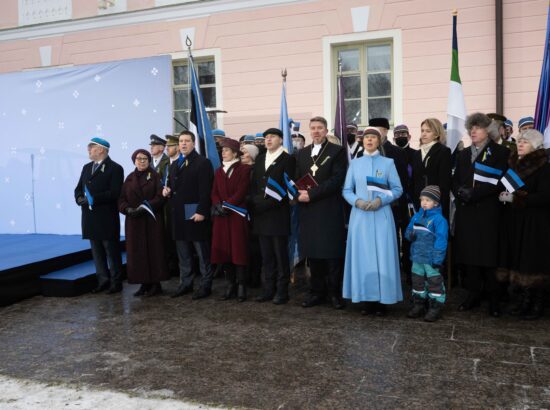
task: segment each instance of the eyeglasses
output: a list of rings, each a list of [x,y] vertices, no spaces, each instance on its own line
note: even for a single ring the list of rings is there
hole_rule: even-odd
[[[146,157],[136,157],[136,161],[145,162],[143,161],[148,161],[148,158]]]

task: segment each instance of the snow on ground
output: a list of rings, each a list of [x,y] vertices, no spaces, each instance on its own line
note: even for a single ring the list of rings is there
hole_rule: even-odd
[[[124,410],[193,410],[197,409],[206,410],[217,408],[170,399],[156,398],[134,397],[124,393],[116,392],[95,390],[85,387],[75,387],[59,385],[53,385],[27,380],[20,380],[0,375],[0,410],[23,410],[46,409],[50,410],[61,409],[98,409],[107,410],[111,409]],[[158,396],[167,396],[172,392],[156,392]]]

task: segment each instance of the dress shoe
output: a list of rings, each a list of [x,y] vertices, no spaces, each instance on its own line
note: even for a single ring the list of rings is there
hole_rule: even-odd
[[[273,300],[273,296],[268,294],[263,294],[263,293],[254,299],[256,300],[254,301],[261,303]]]
[[[99,293],[109,288],[109,283],[107,282],[103,284],[96,287],[97,288],[92,289],[91,293],[95,294],[98,293]]]
[[[246,301],[247,297],[247,290],[245,285],[244,284],[240,284],[238,285],[237,300],[238,302],[242,302]]]
[[[132,295],[137,297],[145,295],[146,293],[149,289],[149,285],[142,284],[138,290]]]
[[[182,296],[186,294],[192,293],[193,289],[193,287],[191,286],[180,286],[176,291],[175,293],[170,296],[173,298],[174,298]]]
[[[277,295],[272,299],[273,304],[278,305],[282,305],[288,303],[290,297],[282,295]]]
[[[466,299],[459,305],[458,310],[461,311],[467,311],[480,306],[480,299],[471,295],[470,295],[466,297]]]
[[[489,303],[489,309],[488,311],[489,315],[496,318],[501,316],[501,311],[499,302],[495,300],[491,300]]]
[[[109,288],[106,293],[109,294],[113,294],[120,293],[122,290],[123,289],[122,284],[116,284],[118,285],[114,285]]]
[[[325,301],[323,297],[317,296],[309,296],[306,300],[301,303],[303,304],[301,304],[303,308],[307,308],[319,305],[324,303]]]
[[[163,290],[160,283],[156,283],[152,285],[151,285],[147,291],[146,291],[145,295],[149,297],[159,295],[163,293]]]
[[[339,310],[344,308],[345,306],[341,298],[336,296],[332,296],[331,299],[331,304],[334,309]]]
[[[205,298],[211,295],[211,290],[209,289],[202,288],[193,294],[192,299],[193,300],[197,300]]]
[[[237,291],[237,287],[236,283],[233,283],[229,284],[224,293],[224,294],[219,300],[223,301],[231,299],[235,297],[236,297]]]
[[[387,316],[386,315],[387,311],[386,305],[382,304],[377,302],[375,308],[375,315],[379,317]]]
[[[361,308],[361,315],[368,315],[375,314],[376,308],[376,303],[374,302],[363,302]]]

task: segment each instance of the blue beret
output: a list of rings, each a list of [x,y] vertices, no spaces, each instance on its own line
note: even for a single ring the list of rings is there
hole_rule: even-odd
[[[224,131],[220,129],[215,129],[213,130],[212,131],[212,135],[215,136],[221,136],[225,137],[226,135]]]
[[[534,124],[534,118],[530,116],[526,117],[524,117],[519,120],[518,124],[518,128],[520,128],[524,126],[524,125],[533,124]]]
[[[508,126],[513,127],[513,122],[509,119],[508,119],[504,122],[505,126]]]
[[[94,144],[99,145],[105,148],[109,149],[110,147],[110,143],[104,139],[97,137],[95,137],[90,140],[90,144]]]

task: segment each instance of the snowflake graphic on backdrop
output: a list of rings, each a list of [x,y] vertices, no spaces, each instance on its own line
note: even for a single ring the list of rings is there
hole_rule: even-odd
[[[28,202],[30,201],[32,197],[31,194],[27,193],[24,196],[25,201]]]
[[[39,80],[37,80],[35,84],[36,88],[41,88],[42,84],[43,83]]]
[[[22,115],[26,115],[27,113],[27,111],[24,107],[22,110],[21,108],[21,113]]]
[[[128,148],[128,142],[125,141],[121,143],[121,149],[123,150],[127,150]]]
[[[78,90],[74,90],[72,95],[74,95],[72,96],[76,99],[79,97],[80,93],[79,94]]]
[[[135,100],[134,98],[133,104],[136,108],[140,105],[140,101],[136,98]]]
[[[65,125],[65,123],[63,122],[58,122],[58,128],[60,129],[64,129]]]
[[[12,155],[16,155],[17,153],[17,147],[12,147],[10,148],[11,152]]]
[[[157,68],[155,67],[153,67],[152,71],[151,69],[151,73],[153,76],[157,76],[158,72],[159,72]]]
[[[46,151],[44,147],[41,147],[39,151],[42,156],[44,155]]]
[[[101,76],[97,74],[94,78],[95,81],[97,82],[101,81],[102,77]]]
[[[16,225],[16,221],[13,219],[12,218],[9,222],[9,223],[12,227]]]
[[[5,177],[4,180],[4,182],[8,184],[8,182],[9,184],[11,180],[10,177]]]

